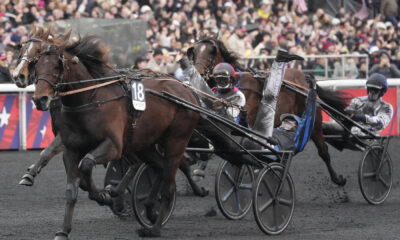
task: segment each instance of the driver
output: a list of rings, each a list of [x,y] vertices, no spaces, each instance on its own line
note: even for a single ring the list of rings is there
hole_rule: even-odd
[[[278,128],[274,128],[272,136],[272,140],[276,142],[274,148],[279,151],[280,150],[289,150],[294,151],[294,155],[295,154],[302,151],[310,138],[314,128],[316,111],[316,83],[314,78],[311,74],[307,74],[306,79],[309,84],[309,89],[305,109],[301,118],[294,114],[283,114],[280,116],[281,124]]]
[[[212,88],[212,90],[217,98],[225,99],[228,104],[223,104],[219,101],[215,101],[212,108],[217,111],[218,114],[229,119],[237,122],[241,107],[244,107],[246,100],[244,94],[237,88],[232,85],[235,81],[235,71],[232,65],[228,63],[223,62],[218,64],[214,67],[212,77],[216,83],[216,87]]]
[[[351,118],[365,128],[369,130],[376,135],[379,135],[381,131],[387,127],[392,117],[393,113],[393,109],[392,105],[382,100],[383,95],[387,92],[388,88],[387,78],[383,75],[378,73],[373,73],[368,79],[366,83],[367,90],[368,96],[358,97],[354,98],[349,105],[344,111],[349,114]],[[356,135],[360,136],[364,136],[366,134],[359,128],[355,126],[351,128],[351,132]]]

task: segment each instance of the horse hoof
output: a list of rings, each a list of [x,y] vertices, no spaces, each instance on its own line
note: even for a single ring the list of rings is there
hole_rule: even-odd
[[[33,186],[34,182],[34,178],[33,176],[29,174],[25,174],[22,178],[20,182],[19,181],[19,185],[32,186]]]
[[[54,240],[68,240],[68,234],[62,231],[60,231],[56,233],[55,236]]]
[[[347,179],[342,176],[342,175],[337,176],[339,177],[333,182],[339,186],[344,186],[346,184],[347,180]]]
[[[140,238],[141,237],[160,237],[161,235],[160,230],[152,228],[150,229],[146,228],[142,228],[137,231]]]
[[[113,200],[109,193],[107,192],[103,192],[99,194],[100,198],[98,199],[98,203],[102,206],[106,205],[108,206],[112,206],[113,204]],[[97,199],[96,197],[95,201]]]

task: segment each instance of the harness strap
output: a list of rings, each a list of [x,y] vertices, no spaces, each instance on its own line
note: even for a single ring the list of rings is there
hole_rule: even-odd
[[[75,107],[71,107],[64,105],[62,105],[62,111],[65,112],[80,112],[87,111],[91,109],[96,108],[104,104],[109,102],[118,100],[123,98],[127,96],[126,94],[119,96],[105,100],[99,101],[94,102],[82,105]]]
[[[56,95],[63,97],[64,96],[70,95],[87,91],[94,89],[100,88],[105,86],[110,85],[119,81],[121,81],[121,79],[117,79],[119,80],[115,80],[108,82],[103,83],[95,85],[94,85],[87,87],[64,92],[60,92]],[[39,78],[38,80],[40,80]]]

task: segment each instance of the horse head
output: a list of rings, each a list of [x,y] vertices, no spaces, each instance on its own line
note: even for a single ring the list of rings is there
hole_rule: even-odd
[[[64,49],[67,44],[67,40],[63,43],[59,44],[44,42],[43,41],[35,57],[34,70],[34,77],[35,91],[32,98],[38,110],[45,111],[49,109],[50,103],[52,99],[56,96],[58,88],[58,84],[60,84],[63,80],[65,66]]]
[[[208,81],[209,76],[212,72],[215,65],[223,60],[218,47],[216,39],[208,38],[197,41],[194,46],[190,47],[187,51],[187,55],[194,65],[199,73]]]
[[[18,87],[24,88],[34,83],[34,66],[41,51],[42,45],[54,41],[54,37],[51,33],[51,28],[45,29],[40,27],[36,28],[34,25],[29,35],[28,40],[20,45],[19,57],[18,60],[17,65],[13,73],[12,78],[15,83]],[[66,34],[60,36],[57,38],[61,40],[69,38],[71,31]]]
[[[207,37],[209,38],[204,38],[198,41],[191,47],[187,51],[187,55],[194,65],[199,73],[201,74],[206,81],[209,81],[214,67],[219,63],[226,62],[232,65],[236,69],[244,70],[244,68],[239,64],[237,56],[226,48],[222,42],[217,39],[212,37]]]

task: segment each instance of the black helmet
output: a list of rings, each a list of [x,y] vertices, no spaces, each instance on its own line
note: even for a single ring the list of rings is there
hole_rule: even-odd
[[[213,70],[213,77],[216,82],[218,90],[219,89],[228,89],[232,87],[233,82],[235,79],[235,75],[236,73],[233,67],[228,63],[223,62],[216,65]]]
[[[369,97],[370,100],[374,101],[381,97],[385,94],[388,89],[388,85],[386,77],[384,75],[377,73],[373,73],[368,79],[366,83],[366,85]],[[374,97],[371,94],[372,91],[377,91],[379,92],[378,96]]]

